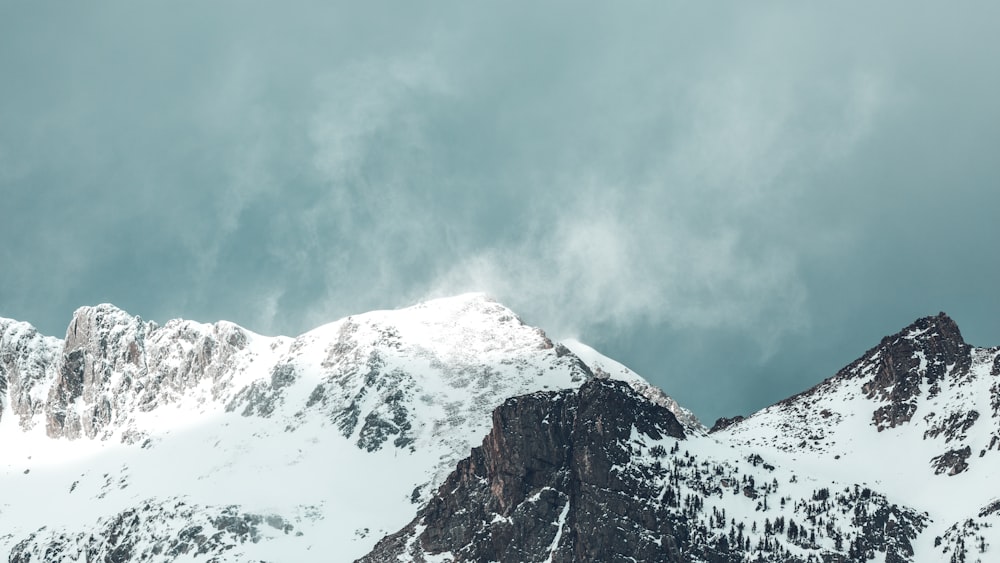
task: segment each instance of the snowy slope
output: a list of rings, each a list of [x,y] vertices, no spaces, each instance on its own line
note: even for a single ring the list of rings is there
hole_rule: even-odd
[[[649,400],[670,410],[684,426],[688,434],[704,434],[707,430],[694,413],[682,406],[675,400],[624,365],[603,355],[589,346],[574,339],[566,339],[561,342],[589,366],[597,377],[606,377],[627,382]]]
[[[362,556],[383,535],[405,524],[452,468],[489,431],[491,411],[510,396],[541,390],[572,388],[593,377],[593,370],[567,347],[550,341],[541,330],[524,325],[510,310],[480,294],[469,294],[394,311],[378,311],[343,319],[294,338],[259,336],[229,323],[203,324],[174,320],[161,327],[107,305],[78,309],[63,341],[44,337],[23,323],[1,321],[0,381],[7,383],[0,423],[0,551],[13,550],[16,561],[72,561],[109,556],[148,561],[184,561],[215,555],[226,561],[341,561]],[[619,376],[649,392],[648,384],[627,370]],[[588,349],[587,357],[605,367],[619,365]]]

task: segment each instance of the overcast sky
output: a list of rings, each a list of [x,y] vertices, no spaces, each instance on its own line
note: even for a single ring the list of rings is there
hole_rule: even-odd
[[[974,345],[1000,345],[1000,8],[997,2],[788,4],[675,2],[424,3],[220,2],[2,2],[0,16],[0,315],[30,322],[48,334],[62,336],[74,308],[107,301],[148,319],[232,320],[260,333],[294,335],[351,313],[408,305],[427,297],[476,290],[488,292],[555,337],[576,337],[637,370],[710,423],[718,416],[751,412],[818,382],[918,317],[947,311]]]

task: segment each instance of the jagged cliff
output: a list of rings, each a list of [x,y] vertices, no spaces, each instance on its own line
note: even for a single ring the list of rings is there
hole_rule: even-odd
[[[219,401],[236,381],[234,357],[246,348],[251,337],[244,329],[230,323],[222,322],[210,325],[175,320],[162,327],[127,314],[109,305],[81,308],[75,313],[66,334],[57,376],[49,392],[45,410],[47,433],[53,437],[77,438],[82,435],[91,438],[107,437],[117,429],[126,427],[133,413],[151,411],[159,406],[173,402],[199,387],[206,399]]]

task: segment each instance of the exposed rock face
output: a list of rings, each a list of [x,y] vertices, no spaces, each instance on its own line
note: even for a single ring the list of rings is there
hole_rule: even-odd
[[[833,376],[805,391],[777,403],[752,417],[760,421],[760,414],[774,415],[778,426],[773,441],[786,451],[804,448],[819,453],[829,450],[836,442],[837,428],[847,420],[865,411],[871,427],[880,432],[905,426],[913,427],[924,441],[940,441],[942,454],[954,449],[956,443],[968,442],[977,423],[982,427],[985,412],[991,412],[993,420],[986,423],[994,429],[995,441],[974,446],[981,456],[1000,447],[1000,384],[996,380],[1000,349],[976,348],[965,343],[955,322],[944,313],[922,318],[895,334],[882,339],[880,343]],[[739,433],[748,423],[742,420],[720,419],[714,432],[729,430]],[[985,405],[978,400],[979,395],[990,397]],[[950,471],[937,472],[952,475]]]
[[[209,325],[173,320],[162,328],[108,305],[77,309],[67,331],[61,358],[56,367],[57,375],[51,385],[45,407],[47,433],[53,437],[77,438],[83,436],[91,438],[99,437],[136,412],[145,412],[183,396],[185,391],[207,382],[214,396],[230,383],[224,373],[231,357],[247,345],[248,337],[242,329],[226,322]]]
[[[714,433],[725,429],[746,419],[743,415],[738,415],[730,418],[726,417],[719,417],[708,432],[710,433]]]
[[[968,377],[972,365],[974,348],[964,342],[957,324],[943,312],[937,315],[921,318],[894,335],[884,337],[878,345],[841,370],[836,375],[805,391],[783,400],[778,405],[790,405],[815,398],[840,381],[863,380],[862,390],[867,397],[880,405],[872,414],[873,423],[880,431],[909,422],[917,410],[922,384],[927,387],[927,397],[932,398],[939,394],[946,379],[951,382],[959,382]]]
[[[873,413],[873,420],[879,430],[891,428],[910,421],[917,409],[917,401],[922,383],[928,384],[931,398],[939,392],[943,378],[960,379],[969,375],[972,347],[964,342],[957,324],[943,312],[936,316],[921,318],[897,334],[884,338],[878,346],[837,374],[842,378],[869,377],[863,388],[869,398],[887,402]]]
[[[57,339],[43,336],[31,325],[0,318],[0,417],[4,416],[5,397],[9,399],[10,408],[22,428],[27,429],[31,427],[35,417],[44,410],[50,375],[55,371],[62,343]]]
[[[952,450],[931,459],[935,470],[935,474],[939,474],[947,472],[948,475],[956,475],[968,469],[968,464],[966,461],[971,455],[971,448],[968,446],[958,450]]]
[[[673,543],[675,522],[666,511],[651,510],[646,503],[655,493],[640,476],[623,470],[632,455],[629,444],[633,431],[656,439],[666,436],[684,439],[683,428],[671,411],[647,401],[622,382],[595,378],[576,391],[539,393],[511,399],[493,412],[493,429],[480,447],[474,449],[470,458],[464,459],[413,523],[398,534],[385,538],[364,561],[394,561],[398,557],[420,559],[422,550],[430,553],[455,552],[458,561],[540,561],[551,556],[553,561],[610,561],[627,557],[650,561],[663,557],[661,542]]]

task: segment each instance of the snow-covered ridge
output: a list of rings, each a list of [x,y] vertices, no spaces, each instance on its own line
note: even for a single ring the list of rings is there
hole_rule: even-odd
[[[896,502],[930,514],[930,530],[921,536],[925,553],[940,552],[929,544],[936,537],[956,539],[979,534],[972,529],[994,517],[986,502],[1000,496],[994,480],[1000,473],[1000,348],[976,348],[964,342],[955,322],[943,314],[921,319],[881,342],[829,379],[808,390],[765,409],[712,435],[722,442],[757,451],[784,465],[794,466],[814,476],[849,483],[865,483]]]
[[[669,409],[681,423],[688,434],[703,434],[708,430],[694,413],[682,406],[675,400],[660,389],[650,384],[643,378],[622,364],[601,354],[589,346],[574,339],[565,339],[561,342],[588,365],[596,376],[613,378],[628,382],[632,388],[651,401]]]
[[[489,430],[491,411],[508,397],[542,390],[572,388],[619,365],[588,348],[586,361],[483,294],[466,294],[397,310],[358,314],[317,328],[296,338],[262,336],[227,322],[208,324],[177,320],[158,326],[106,304],[78,309],[63,340],[41,336],[26,324],[0,321],[0,386],[7,388],[0,413],[0,439],[6,450],[0,485],[25,492],[0,501],[0,528],[13,532],[0,538],[0,548],[47,524],[48,530],[33,541],[43,544],[61,533],[50,515],[29,506],[32,496],[66,490],[78,513],[63,524],[69,538],[142,504],[172,497],[203,506],[237,506],[248,514],[283,514],[303,536],[281,540],[286,553],[301,553],[324,546],[339,553],[362,555],[382,534],[411,518],[418,504]],[[622,378],[649,396],[672,402],[623,366],[610,377]],[[263,491],[257,476],[266,474],[272,486]],[[295,520],[290,515],[304,513],[323,516]],[[59,469],[89,458],[88,466]]]

